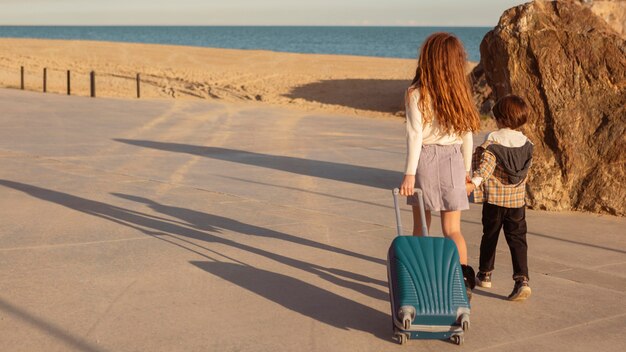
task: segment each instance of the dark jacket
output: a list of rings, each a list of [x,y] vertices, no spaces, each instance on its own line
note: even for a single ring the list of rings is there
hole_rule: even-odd
[[[516,184],[525,179],[532,161],[533,145],[529,140],[522,147],[506,147],[496,143],[488,145],[486,149],[493,154],[497,160],[497,164],[501,166],[503,170],[508,176],[508,180],[510,184]]]

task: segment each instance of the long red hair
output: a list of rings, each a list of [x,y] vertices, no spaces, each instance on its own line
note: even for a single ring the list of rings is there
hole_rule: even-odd
[[[480,126],[479,114],[477,110],[471,93],[469,77],[466,73],[467,60],[465,51],[460,41],[453,35],[449,33],[438,32],[429,36],[423,44],[421,48],[415,76],[411,85],[408,90],[407,100],[416,88],[419,93],[418,107],[422,113],[425,122],[429,122],[436,116],[441,127],[446,133],[462,134],[466,132],[479,130]]]

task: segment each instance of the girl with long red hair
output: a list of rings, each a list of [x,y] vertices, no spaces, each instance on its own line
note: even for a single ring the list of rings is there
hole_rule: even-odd
[[[460,41],[454,35],[447,33],[434,33],[426,39],[421,48],[415,76],[406,93],[407,141],[407,153],[404,177],[400,189],[402,195],[409,196],[408,203],[413,206],[413,216],[414,222],[413,235],[421,236],[420,215],[418,205],[413,196],[415,186],[422,189],[424,197],[426,221],[429,228],[431,223],[431,212],[439,211],[441,215],[441,225],[444,236],[453,240],[457,246],[469,297],[474,286],[474,271],[467,264],[467,247],[460,228],[462,210],[470,209],[465,185],[469,175],[473,148],[472,133],[480,129],[479,115],[472,98],[469,79],[466,73],[467,61],[465,51]]]

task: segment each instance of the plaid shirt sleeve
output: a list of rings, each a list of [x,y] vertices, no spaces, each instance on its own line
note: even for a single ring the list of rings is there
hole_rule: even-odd
[[[473,177],[481,177],[484,182],[492,176],[496,167],[496,157],[490,152],[481,147],[476,149],[478,154],[476,166],[473,170]]]
[[[492,176],[496,166],[496,159],[494,155],[486,150],[483,146],[479,146],[474,153],[472,159],[472,171],[473,169],[472,177],[481,177],[482,179],[480,186],[476,187],[469,200],[476,203],[483,203],[485,200],[484,185],[488,179]]]

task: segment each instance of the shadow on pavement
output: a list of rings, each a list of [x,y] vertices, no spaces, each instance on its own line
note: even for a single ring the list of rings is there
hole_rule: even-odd
[[[64,343],[73,350],[88,352],[104,352],[105,350],[98,347],[77,336],[73,336],[62,328],[50,322],[44,320],[0,298],[0,310],[9,316],[13,316],[33,327],[45,332],[49,336],[56,338]]]
[[[114,139],[115,141],[131,145],[165,151],[195,155],[220,160],[272,169],[303,175],[385,189],[391,189],[397,186],[402,179],[402,173],[383,169],[362,166],[358,166],[328,161],[313,160],[287,156],[272,155],[246,151],[216,147],[200,146],[177,143],[142,140]]]
[[[288,309],[335,327],[346,330],[358,330],[370,333],[380,338],[391,342],[391,317],[379,311],[307,283],[298,279],[252,267],[232,263],[214,262],[202,262],[192,261],[191,263],[199,268],[278,304]],[[245,311],[253,311],[255,307],[241,307]]]
[[[215,261],[215,257],[207,256],[206,252],[241,263],[238,259],[229,257],[188,239],[192,239],[212,243],[217,243],[258,255],[313,274],[336,285],[350,289],[376,299],[387,300],[386,282],[335,268],[330,268],[288,257],[218,236],[211,233],[219,233],[223,230],[238,232],[250,235],[267,236],[345,255],[351,256],[381,264],[385,264],[384,260],[368,256],[275,231],[243,223],[223,217],[206,214],[183,208],[166,206],[142,197],[123,195],[118,196],[150,205],[155,211],[184,220],[184,222],[177,222],[124,208],[75,196],[65,193],[12,181],[0,179],[0,185],[20,191],[37,198],[51,202],[131,228],[153,237]],[[352,280],[362,281],[383,286],[384,291]],[[194,228],[199,223],[202,230]]]
[[[151,209],[159,213],[180,219],[185,223],[190,225],[200,230],[212,231],[219,230],[227,230],[247,235],[273,238],[335,253],[346,255],[384,265],[387,261],[359,253],[296,236],[253,225],[240,222],[236,220],[220,216],[205,213],[185,208],[162,204],[143,197],[116,193],[111,193],[118,197],[147,205]],[[386,286],[386,282],[381,284]]]
[[[539,233],[531,232],[527,232],[527,236],[535,236],[557,241],[588,247],[593,248],[624,254],[626,254],[626,251],[620,249],[603,246],[584,242],[577,241],[549,235]],[[482,226],[482,222],[463,219],[462,218],[461,222],[474,224]],[[441,217],[437,214],[433,214],[433,217]]]
[[[472,294],[478,295],[486,297],[504,300],[508,300],[508,297],[506,296],[497,294],[476,288],[477,289],[472,290]]]

